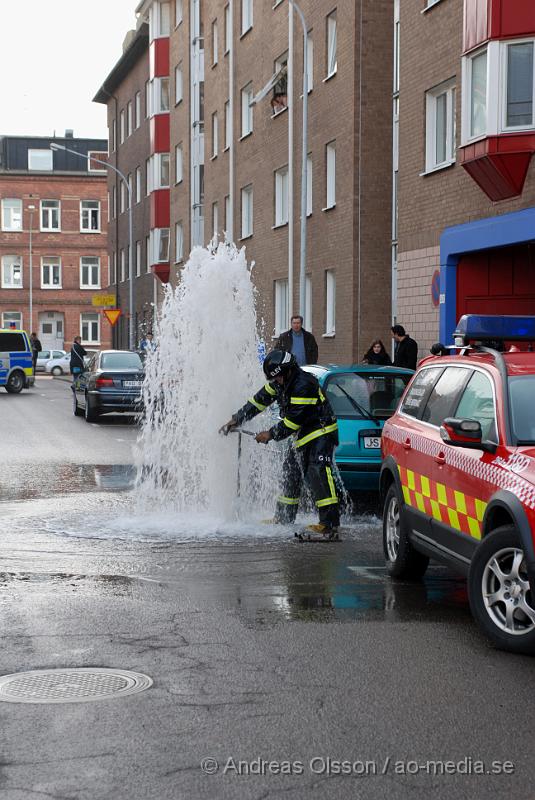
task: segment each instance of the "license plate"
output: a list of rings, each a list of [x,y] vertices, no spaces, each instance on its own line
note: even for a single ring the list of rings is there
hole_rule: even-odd
[[[127,380],[123,381],[123,386],[137,388],[142,386],[142,382],[140,381],[125,381]]]
[[[381,436],[375,437],[364,437],[363,440],[365,449],[380,449],[381,445]]]

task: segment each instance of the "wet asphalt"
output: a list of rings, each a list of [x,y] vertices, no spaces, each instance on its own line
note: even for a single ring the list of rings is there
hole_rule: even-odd
[[[94,426],[72,416],[68,383],[40,377],[34,390],[14,398],[0,393],[0,674],[59,667],[108,667],[142,672],[154,679],[153,687],[141,694],[91,703],[43,704],[0,703],[0,800],[59,798],[66,800],[296,798],[532,798],[534,660],[495,651],[482,637],[470,615],[463,580],[434,565],[420,584],[392,582],[383,571],[380,524],[372,499],[358,512],[341,544],[298,544],[285,535],[255,539],[181,540],[108,534],[104,529],[78,535],[70,519],[96,518],[105,504],[128,501],[134,476],[132,450],[138,430],[128,417],[109,417]],[[50,524],[59,515],[65,518],[65,527]]]

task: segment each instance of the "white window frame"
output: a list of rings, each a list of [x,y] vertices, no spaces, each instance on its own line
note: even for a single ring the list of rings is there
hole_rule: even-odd
[[[182,62],[181,62],[175,66],[175,105],[179,104],[183,99],[183,73]]]
[[[88,290],[101,289],[101,259],[97,256],[80,256],[80,289]],[[96,266],[97,270],[97,281],[93,283],[93,270]],[[84,282],[84,271],[87,271],[88,280]],[[91,259],[91,263],[87,263],[87,259]]]
[[[80,316],[80,334],[83,344],[100,344],[101,339],[100,318],[100,313],[82,313]],[[84,333],[84,327],[87,326],[87,337]],[[95,335],[95,324],[96,326],[96,338]]]
[[[249,82],[241,91],[241,137],[242,139],[250,135],[253,131],[253,106],[250,104],[254,96],[253,87],[253,83]]]
[[[6,254],[1,256],[1,289],[23,289],[23,257],[15,254]],[[19,280],[14,280],[15,267],[18,267],[17,271],[19,276]],[[6,269],[10,270],[9,280],[6,280]]]
[[[218,153],[218,116],[217,112],[212,112],[212,124],[211,128],[212,136],[212,143],[211,158],[213,159],[217,157]]]
[[[150,240],[150,236],[145,236],[145,248],[146,268],[146,272],[148,275],[151,271],[151,261]]]
[[[275,311],[274,328],[274,335],[277,337],[288,328],[289,310],[288,279],[279,279],[274,281],[274,307]]]
[[[327,41],[326,56],[327,54],[326,62],[327,70],[326,79],[330,78],[337,73],[337,11],[335,8],[326,18],[326,33]]]
[[[151,83],[148,79],[145,84],[145,117],[146,119],[150,118],[151,114]]]
[[[425,172],[431,172],[449,166],[456,161],[456,86],[454,78],[426,91],[426,157]],[[446,116],[445,159],[437,161],[437,124],[438,100],[445,96]]]
[[[212,21],[211,30],[212,40],[211,38],[212,50],[212,66],[217,65],[218,61],[218,23],[217,19]]]
[[[135,276],[140,278],[141,272],[141,241],[137,240],[136,243],[136,255],[135,272]]]
[[[275,171],[275,220],[274,227],[287,225],[289,220],[289,180],[288,165],[287,165]]]
[[[227,239],[229,234],[232,227],[231,213],[230,200],[230,195],[225,195],[224,200],[225,224],[225,238]]]
[[[216,200],[212,204],[212,236],[217,238],[219,230],[219,204]]]
[[[152,190],[151,163],[151,159],[150,157],[146,159],[145,167],[146,167],[145,171],[146,179],[146,196],[149,196]]]
[[[149,37],[151,41],[157,38],[162,38],[169,37],[171,24],[170,9],[170,3],[159,0],[155,0],[150,7],[149,12]]]
[[[116,251],[113,251],[112,256],[111,262],[111,266],[110,285],[115,285],[117,280],[117,255]]]
[[[123,108],[120,112],[120,133],[119,144],[123,144],[125,140],[126,124],[125,110]]]
[[[170,112],[170,84],[169,77],[156,77],[151,82],[151,115],[165,114]]]
[[[253,0],[241,0],[241,36],[248,32],[253,26]]]
[[[494,130],[497,134],[499,85],[499,66],[498,51],[493,47],[494,43],[499,47],[499,42],[490,42],[484,46],[474,51],[462,58],[462,83],[463,87],[462,108],[462,144],[479,140],[489,135]],[[473,60],[485,53],[487,58],[486,71],[486,122],[485,129],[480,133],[472,135],[472,74]],[[490,85],[492,80],[496,80],[496,87],[492,93],[496,102],[495,124],[493,124],[493,113],[490,103]],[[495,69],[490,68],[495,65]]]
[[[336,329],[335,321],[336,313],[336,275],[335,270],[330,269],[325,271],[325,332],[323,335],[327,337],[334,336]]]
[[[57,290],[62,288],[62,269],[61,258],[56,256],[42,256],[41,259],[40,281],[41,289],[46,290]],[[48,268],[49,272],[49,281],[45,283],[45,268]],[[54,282],[54,274],[57,274],[58,282]]]
[[[137,165],[135,173],[136,183],[135,198],[135,202],[138,203],[141,201],[142,194],[141,181],[141,167]]]
[[[175,184],[180,184],[183,180],[183,146],[181,142],[175,146]]]
[[[307,217],[311,216],[313,209],[313,165],[311,153],[307,155],[307,180],[306,195],[307,193],[306,202],[306,209]]]
[[[150,231],[150,242],[151,264],[165,263],[169,263],[170,237],[170,228],[157,228]]]
[[[313,40],[312,31],[309,31],[307,35],[307,90],[309,94],[313,90],[313,77],[314,51],[314,47]]]
[[[182,221],[180,221],[175,224],[175,263],[179,263],[183,261],[184,257],[184,227]]]
[[[325,151],[326,156],[326,204],[324,210],[328,210],[334,208],[336,205],[336,140],[330,141],[332,142],[327,143]]]
[[[116,140],[116,120],[114,119],[110,128],[110,150],[111,152],[115,152],[117,143]]]
[[[500,42],[500,70],[503,78],[501,82],[500,103],[502,111],[500,121],[500,132],[506,132],[527,131],[535,129],[535,38],[530,37],[526,38],[503,41]],[[507,103],[508,99],[507,95],[508,81],[508,50],[510,46],[531,44],[533,49],[532,68],[532,124],[522,124],[515,126],[507,126]]]
[[[120,207],[119,211],[121,214],[125,212],[126,208],[126,188],[125,184],[123,180],[121,180],[120,185]]]
[[[126,132],[127,138],[132,134],[133,130],[133,110],[132,101],[128,101],[127,106],[127,128]]]
[[[2,228],[3,231],[23,231],[23,204],[22,199],[5,197],[7,198],[2,198],[1,204]],[[13,221],[14,216],[16,221]]]
[[[53,153],[50,149],[36,148],[30,148],[28,151],[28,171],[34,171],[47,172],[53,170]],[[46,157],[47,166],[32,166],[32,159],[35,159],[37,156],[38,160]]]
[[[135,95],[135,128],[136,130],[140,127],[141,123],[141,92],[137,91]]]
[[[152,167],[151,190],[156,190],[168,188],[170,187],[170,153],[156,153],[151,158]]]
[[[228,3],[224,6],[224,55],[229,54],[232,42],[232,32],[230,26],[230,7]]]
[[[10,323],[15,321],[15,326],[14,330],[23,330],[23,316],[22,312],[18,311],[3,311],[2,314],[2,328],[9,329]]]
[[[175,0],[175,28],[181,24],[183,20],[183,0]]]
[[[253,186],[254,185],[250,184],[241,189],[241,239],[246,239],[253,235],[254,225],[254,215]]]
[[[231,125],[230,104],[230,100],[225,101],[224,112],[225,135],[224,146],[224,150],[228,150],[230,146],[231,132]]]
[[[42,199],[40,202],[40,231],[57,232],[61,231],[61,204],[59,200],[49,199]],[[57,209],[57,226],[50,224],[50,219],[54,217],[53,211]],[[57,205],[51,207],[44,207],[44,203],[53,203]],[[48,221],[45,225],[45,215]]]
[[[101,233],[101,204],[99,200],[85,200],[80,202],[80,232],[87,233]],[[90,221],[94,211],[97,211],[97,222],[98,224],[96,228],[84,226],[84,212],[88,211],[89,213],[88,220]],[[88,203],[97,203],[97,208],[84,209],[84,205]]]
[[[123,283],[126,279],[126,264],[125,251],[123,247],[120,251],[120,268],[119,281]]]
[[[112,199],[111,203],[112,209],[112,219],[115,219],[117,215],[117,196],[116,187],[117,186],[113,185],[112,190]]]

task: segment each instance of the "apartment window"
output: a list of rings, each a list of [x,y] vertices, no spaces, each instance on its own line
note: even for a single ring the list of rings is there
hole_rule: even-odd
[[[333,335],[335,332],[335,318],[336,296],[336,287],[335,270],[327,270],[325,274],[326,278],[326,296],[325,333],[327,335]]]
[[[450,164],[455,161],[455,99],[456,93],[455,86],[451,82],[440,85],[426,93],[426,172]]]
[[[182,101],[183,97],[183,77],[182,62],[175,67],[175,105]]]
[[[308,217],[312,214],[313,202],[313,174],[312,159],[311,155],[307,155],[307,184],[306,211]]]
[[[336,142],[332,142],[326,145],[326,209],[333,208],[336,203]]]
[[[149,32],[150,40],[160,37],[166,37],[170,35],[170,2],[154,2],[151,6],[149,16]]]
[[[126,268],[125,253],[124,249],[120,249],[120,281],[123,282],[126,280]]]
[[[47,288],[54,289],[61,288],[61,263],[59,257],[42,257],[41,262],[41,288],[45,289]]]
[[[133,110],[132,103],[130,100],[127,104],[127,137],[131,135],[133,128]]]
[[[112,253],[111,272],[110,285],[115,285],[117,278],[117,255],[115,251]]]
[[[53,154],[51,150],[47,149],[28,149],[28,169],[38,171],[51,171],[53,168]]]
[[[150,80],[147,80],[145,84],[145,117],[148,118],[150,117],[150,97],[151,95]]]
[[[178,222],[175,226],[175,262],[178,263],[183,260],[184,238],[183,226],[182,222]]]
[[[120,213],[124,213],[126,206],[125,195],[126,197],[126,190],[124,181],[121,180],[120,189]]]
[[[152,263],[165,263],[169,261],[169,228],[160,228],[151,230],[151,240],[150,244],[151,250],[151,259]]]
[[[125,139],[126,123],[125,116],[125,112],[123,108],[120,113],[120,144],[124,143]]]
[[[110,133],[110,151],[113,152],[116,150],[116,120],[114,119],[111,126]]]
[[[212,158],[216,158],[218,151],[218,116],[216,111],[212,115]]]
[[[23,284],[22,277],[22,257],[17,255],[6,255],[2,257],[2,288],[22,288]]]
[[[1,200],[2,222],[2,230],[7,231],[17,231],[22,230],[22,200],[13,198],[5,198]]]
[[[251,236],[253,233],[253,189],[252,185],[244,187],[241,191],[241,239]]]
[[[231,123],[230,106],[230,102],[228,99],[225,103],[224,111],[225,115],[225,143],[224,145],[225,149],[230,148],[231,134]]]
[[[288,53],[287,51],[274,62],[274,75],[272,76],[273,88],[273,94],[271,104],[273,116],[284,110],[288,107],[287,86],[287,73]]]
[[[175,182],[180,183],[183,179],[183,148],[181,144],[175,146]]]
[[[129,188],[128,194],[127,207],[130,208],[132,203],[133,198],[133,194],[132,175],[130,172],[127,177],[128,183],[128,190]]]
[[[138,129],[141,123],[141,93],[139,90],[135,95],[135,128]]]
[[[159,78],[155,78],[152,82],[152,88],[153,92],[151,110],[151,114],[157,114],[169,112],[169,78],[165,77],[161,77]]]
[[[41,231],[60,231],[60,200],[41,200]]]
[[[313,41],[312,34],[310,31],[307,35],[307,71],[306,69],[307,77],[307,88],[308,92],[312,91],[313,87]]]
[[[327,39],[327,77],[330,77],[337,72],[337,18],[336,11],[333,11],[327,18],[327,25],[326,29]]]
[[[100,288],[101,284],[100,257],[84,256],[80,260],[80,288],[84,288],[91,289]]]
[[[225,221],[225,234],[230,235],[232,224],[231,215],[230,196],[226,195],[224,199]]]
[[[275,297],[275,330],[274,332],[276,336],[280,335],[288,326],[289,313],[288,296],[288,283],[287,279],[283,279],[274,281]]]
[[[253,97],[253,84],[251,82],[241,90],[241,134],[242,138],[253,132],[253,108],[251,104]]]
[[[212,236],[217,237],[219,229],[219,205],[217,201],[212,203]]]
[[[2,313],[2,327],[5,329],[14,329],[21,330],[23,326],[22,323],[22,312],[12,312],[8,311]]]
[[[151,266],[150,243],[150,238],[148,235],[145,240],[145,245],[146,267],[146,272],[149,273],[151,272]]]
[[[288,201],[288,167],[286,166],[275,172],[275,226],[284,225],[288,223],[289,216]]]
[[[248,30],[252,28],[253,24],[253,0],[241,0],[241,34],[244,35]]]
[[[226,55],[230,51],[232,39],[232,34],[230,22],[230,8],[228,4],[224,7],[224,39],[225,49],[224,51]]]
[[[472,138],[480,136],[486,133],[487,127],[487,51],[485,50],[469,59],[470,69],[470,137]]]
[[[212,21],[212,65],[216,65],[218,62],[218,27],[217,20]]]
[[[183,18],[183,0],[175,0],[175,28],[182,22]]]
[[[146,161],[146,196],[148,196],[152,190],[151,181],[151,160],[149,157]]]
[[[100,315],[97,313],[80,314],[80,335],[84,344],[100,344]]]
[[[136,180],[136,193],[135,202],[138,203],[141,201],[141,169],[138,165],[135,172]]]
[[[115,184],[112,188],[112,218],[115,219],[117,215],[117,196],[116,187]]]
[[[81,201],[81,231],[90,232],[100,232],[100,201]]]
[[[135,273],[136,277],[140,277],[141,271],[141,241],[136,241],[136,254]]]
[[[505,128],[524,128],[533,126],[534,73],[534,41],[506,44],[506,98],[505,107],[506,111]]]

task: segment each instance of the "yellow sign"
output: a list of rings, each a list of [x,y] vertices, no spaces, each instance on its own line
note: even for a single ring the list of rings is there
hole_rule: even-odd
[[[103,311],[103,313],[106,317],[111,325],[114,326],[121,314],[121,309],[108,309]]]
[[[116,302],[115,295],[111,294],[97,294],[92,296],[92,305],[96,307],[103,307],[107,306],[110,307],[114,307]]]

